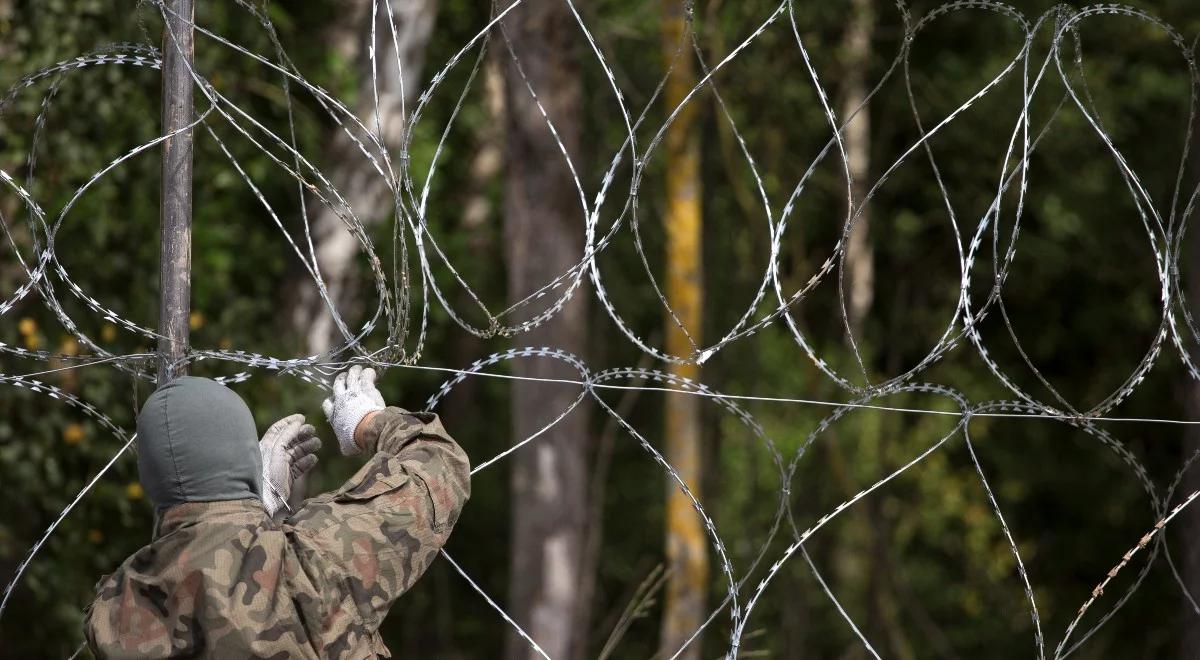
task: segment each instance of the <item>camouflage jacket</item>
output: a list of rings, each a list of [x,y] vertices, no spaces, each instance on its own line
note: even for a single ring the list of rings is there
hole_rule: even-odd
[[[468,458],[443,428],[436,415],[389,408],[377,415],[368,428],[366,449],[375,455],[340,489],[311,499],[281,522],[272,522],[258,500],[186,503],[167,509],[157,521],[153,540],[97,584],[97,597],[87,611],[85,630],[90,649],[100,658],[214,657],[219,658],[357,658],[391,657],[377,630],[392,603],[422,575],[448,537],[470,492]]]

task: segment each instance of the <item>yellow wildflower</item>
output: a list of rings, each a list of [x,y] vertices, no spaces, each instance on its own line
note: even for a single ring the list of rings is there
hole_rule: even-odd
[[[63,431],[63,440],[70,445],[77,445],[84,439],[85,435],[83,427],[77,423],[71,423],[66,425]]]
[[[131,482],[126,487],[126,495],[128,499],[135,500],[141,499],[144,495],[144,490],[140,483],[136,482]]]
[[[76,338],[72,336],[67,336],[62,341],[59,351],[62,354],[72,356],[78,355],[80,351],[80,345]]]

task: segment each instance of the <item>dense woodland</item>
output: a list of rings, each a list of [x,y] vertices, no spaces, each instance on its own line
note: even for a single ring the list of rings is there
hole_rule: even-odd
[[[1040,627],[1051,654],[1093,588],[1160,516],[1142,481],[1112,447],[1060,420],[972,419],[969,448],[960,435],[829,522],[792,556],[755,606],[740,657],[871,658],[839,607],[883,658],[1037,657],[1037,637],[1014,557],[970,453],[975,452],[1012,533],[1039,606]],[[537,633],[554,657],[670,657],[663,653],[668,486],[663,469],[613,418],[588,401],[543,438],[483,472],[447,549],[480,586],[528,625],[535,607],[552,607],[557,621]],[[1112,154],[1066,95],[1053,65],[1029,110],[1034,131],[1053,121],[1031,156],[1019,243],[998,310],[979,325],[991,359],[1038,400],[1087,410],[1119,389],[1156,339],[1163,324],[1155,253]],[[843,284],[846,318],[835,271],[788,313],[828,366],[860,387],[920,365],[953,317],[961,279],[959,253],[994,199],[1004,158],[1022,106],[1020,66],[933,138],[937,169],[921,153],[902,162],[875,192],[849,242]],[[773,24],[694,97],[682,142],[652,152],[638,192],[638,229],[648,267],[663,282],[678,154],[690,154],[702,220],[702,307],[689,329],[711,344],[735,325],[756,293],[772,252],[763,194],[776,217],[832,133],[787,16]],[[425,220],[461,276],[493,310],[579,261],[584,227],[577,196],[497,35],[475,69],[478,47],[449,71],[410,136],[413,175],[423,177],[450,122]],[[695,400],[696,488],[739,575],[743,602],[794,538],[776,516],[783,497],[801,531],[955,429],[956,417],[856,409],[807,442],[832,407],[765,400],[744,402],[786,464],[799,457],[788,485],[770,448],[712,400]],[[795,25],[835,112],[844,117],[888,76],[845,133],[858,200],[922,134],[1000,73],[1026,43],[1016,22],[995,10],[961,9],[931,20],[896,66],[906,31],[897,5],[884,0],[794,2]],[[196,134],[192,346],[290,357],[319,353],[330,345],[332,324],[294,252],[230,163],[223,144],[289,228],[301,227],[297,181],[216,117]],[[1067,67],[1163,216],[1178,227],[1200,160],[1185,162],[1181,199],[1174,198],[1188,138],[1192,80],[1178,46],[1149,22],[1117,16],[1087,20],[1063,49],[1087,74]],[[62,79],[38,131],[49,78],[14,96],[0,117],[0,167],[30,189],[54,217],[75,191],[116,156],[159,135],[159,71],[129,66],[90,66]],[[390,113],[424,86],[488,22],[487,1],[415,0],[395,4],[402,39],[380,41],[385,54],[399,46],[407,70],[371,90],[367,44],[371,1],[246,3],[268,14],[285,53],[304,76],[368,118],[373,92]],[[136,460],[126,455],[68,517],[33,562],[0,620],[0,657],[68,657],[80,644],[83,610],[97,580],[150,538],[152,511],[137,480]],[[120,445],[112,434],[62,402],[0,382],[0,581],[6,584],[31,546]],[[115,169],[76,201],[53,245],[64,268],[90,295],[142,326],[155,327],[157,312],[159,155],[154,149]],[[690,62],[676,76],[700,76],[751,35],[779,5],[755,1],[694,2],[689,29],[701,58],[671,42],[665,24],[682,3],[594,0],[576,4],[630,107],[649,108],[636,136],[647,144],[664,124],[673,86],[657,94],[680,47]],[[627,133],[625,121],[584,33],[557,0],[528,0],[505,21],[512,45],[572,154],[585,190],[594,195]],[[282,85],[279,74],[210,40],[198,39],[195,68],[273,131],[295,130],[298,146],[346,193],[390,270],[394,206],[314,97]],[[1168,562],[1161,549],[1138,589],[1073,655],[1083,658],[1200,657],[1200,504],[1167,527]],[[0,0],[0,84],[6,88],[43,66],[118,42],[160,43],[162,24],[153,2]],[[484,599],[442,560],[403,598],[383,625],[395,657],[533,657]],[[521,335],[483,339],[470,335],[431,300],[428,341],[417,364],[455,368],[509,347],[550,345],[585,357],[589,368],[669,366],[649,357],[619,331],[587,282],[554,322]],[[727,345],[699,368],[698,378],[722,393],[840,402],[855,398],[814,364],[782,320]],[[479,463],[550,421],[579,390],[496,378],[467,378],[438,407],[446,426]],[[834,155],[821,161],[791,211],[779,276],[794,291],[826,262],[844,228],[847,196],[846,163]],[[1200,446],[1200,430],[1147,422],[1097,422],[1144,466],[1154,493],[1169,507],[1200,487],[1200,465],[1183,473],[1183,484],[1167,499],[1178,471]],[[317,421],[325,442],[310,493],[337,487],[355,464],[339,456],[319,406],[324,392],[302,380],[261,369],[234,387],[250,404],[260,428],[297,409]],[[609,299],[633,332],[662,348],[671,328],[628,227],[598,257]],[[1200,419],[1200,388],[1169,340],[1116,417]],[[347,321],[361,324],[376,305],[367,264],[331,213],[308,207]],[[149,382],[103,364],[42,377],[131,428]],[[952,387],[974,403],[1015,398],[965,339],[924,369],[915,380]],[[0,343],[76,355],[85,349],[32,294],[0,319]],[[605,391],[601,396],[654,446],[668,452],[671,400],[683,396],[648,390]],[[200,3],[197,22],[256,53],[275,59],[273,36],[241,3]],[[6,299],[28,279],[13,250],[35,255],[26,209],[9,188],[0,189],[0,211],[11,235],[0,258],[0,295]],[[59,292],[80,331],[116,354],[153,352],[148,342]],[[448,376],[414,369],[388,369],[380,387],[391,403],[418,408]],[[559,603],[540,584],[547,537],[563,533],[571,549],[572,592]],[[564,495],[553,511],[536,501],[537,446],[557,452]],[[1189,46],[1200,33],[1195,0],[1135,2],[1177,28]],[[1146,564],[1141,554],[1107,587],[1073,636],[1095,627]],[[716,658],[729,650],[729,609],[720,610],[688,657]],[[710,547],[700,592],[705,613],[720,607],[728,587]],[[1200,254],[1189,234],[1179,261],[1184,295],[1200,301]],[[444,266],[431,269],[468,322],[487,325]],[[955,410],[933,394],[885,396],[881,406]],[[0,374],[25,374],[59,366],[0,353]],[[536,360],[500,363],[495,370],[534,377],[562,377]],[[1053,19],[1031,41],[1031,77],[1050,49]],[[616,170],[608,224],[628,196],[629,166]],[[981,301],[994,274],[988,246],[973,273]],[[240,369],[215,360],[193,364],[192,374],[229,375]],[[1047,0],[1011,5],[1033,21],[1055,5]],[[529,217],[570,217],[556,228],[514,222]],[[399,158],[397,122],[383,130]],[[914,2],[913,18],[938,4]]]

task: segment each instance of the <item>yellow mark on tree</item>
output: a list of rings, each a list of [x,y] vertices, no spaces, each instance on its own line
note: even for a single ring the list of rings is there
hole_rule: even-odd
[[[679,357],[689,358],[700,348],[703,300],[702,281],[702,224],[699,135],[696,126],[698,99],[694,97],[675,117],[665,136],[667,209],[664,220],[666,239],[666,297],[675,316],[666,318],[666,353]],[[661,631],[660,656],[672,657],[704,621],[709,569],[708,548],[701,517],[673,479],[668,479],[665,534],[668,574]],[[666,396],[665,425],[666,457],[695,497],[699,500],[702,463],[699,397],[670,395]],[[682,103],[697,81],[687,31],[685,0],[663,0],[662,47],[666,65],[670,67],[665,90],[666,109],[671,112]],[[697,379],[700,371],[698,364],[671,365],[670,372],[682,378]],[[677,657],[686,660],[699,659],[702,645],[698,639]]]

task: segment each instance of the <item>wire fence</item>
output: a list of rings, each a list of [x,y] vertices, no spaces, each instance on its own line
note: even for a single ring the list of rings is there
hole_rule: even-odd
[[[240,0],[236,4],[263,27],[276,52],[258,53],[203,25],[195,25],[199,49],[221,49],[253,61],[275,75],[287,105],[288,131],[278,133],[213,85],[211,73],[191,70],[198,96],[194,129],[214,141],[278,230],[281,246],[303,264],[342,338],[327,353],[303,356],[271,356],[237,350],[192,349],[184,362],[218,361],[239,366],[230,383],[265,374],[297,378],[327,390],[333,374],[349,365],[444,372],[448,378],[426,402],[431,410],[468,377],[549,383],[579,391],[575,400],[539,432],[479,461],[474,471],[488,469],[531,442],[587,400],[599,407],[641,446],[700,513],[725,589],[692,640],[707,628],[723,627],[730,659],[737,656],[751,619],[782,567],[801,556],[855,635],[872,655],[878,655],[805,552],[805,543],[827,523],[921,461],[951,445],[965,446],[1013,556],[1035,632],[1036,657],[1065,657],[1079,648],[1129,600],[1159,557],[1171,558],[1160,532],[1200,494],[1176,495],[1190,457],[1166,490],[1153,485],[1142,462],[1111,432],[1110,422],[1132,421],[1192,425],[1200,421],[1113,416],[1160,359],[1178,360],[1199,380],[1200,370],[1188,348],[1200,342],[1200,331],[1183,292],[1179,268],[1185,231],[1200,189],[1185,177],[1190,131],[1184,145],[1170,208],[1158,205],[1113,139],[1089,90],[1079,35],[1098,17],[1114,18],[1154,30],[1179,50],[1179,75],[1191,87],[1190,127],[1194,120],[1198,75],[1193,47],[1173,27],[1142,11],[1112,4],[1056,9],[1032,18],[1003,3],[974,0],[948,3],[919,16],[897,1],[904,37],[886,72],[863,101],[865,106],[890,81],[903,83],[920,136],[856,197],[843,133],[853,118],[834,109],[792,0],[765,7],[759,25],[720,58],[710,59],[690,29],[677,46],[675,58],[694,58],[702,74],[694,89],[654,127],[662,83],[644,106],[632,106],[586,18],[571,0],[563,0],[576,20],[577,38],[608,84],[608,99],[618,111],[626,135],[595,189],[585,186],[532,82],[523,78],[575,184],[584,258],[521,300],[494,302],[472,288],[427,220],[431,190],[443,163],[445,142],[491,50],[522,65],[504,25],[526,1],[494,4],[491,20],[434,73],[411,107],[401,107],[402,148],[388,148],[378,112],[361,118],[336,96],[311,82],[294,66],[263,7]],[[1153,251],[1161,314],[1153,341],[1120,386],[1092,407],[1078,408],[1049,383],[1023,349],[1023,363],[1047,387],[1049,399],[1038,398],[989,352],[980,323],[998,316],[1014,346],[1023,342],[1004,310],[1003,294],[1018,248],[1033,154],[1063,112],[1080,114],[1109,151]],[[837,280],[841,316],[857,365],[865,364],[848,318],[843,274],[847,240],[880,188],[905,164],[924,159],[935,173],[930,182],[952,210],[951,193],[940,175],[934,139],[981,99],[1017,79],[1022,94],[988,211],[973,222],[950,213],[961,279],[952,317],[918,363],[878,383],[836,370],[791,314],[820,284]],[[667,130],[688,105],[712,98],[733,135],[762,204],[769,254],[760,280],[736,323],[714,342],[674,356],[639,333],[615,305],[599,257],[620,236],[633,239],[646,289],[654,292],[664,313],[686,332],[658,282],[639,229],[639,199]],[[972,420],[988,417],[1052,420],[1081,430],[1116,454],[1149,497],[1154,510],[1146,535],[1131,542],[1064,632],[1045,632],[1030,576],[971,439]],[[0,227],[26,282],[0,299],[0,317],[28,298],[38,299],[87,352],[81,357],[0,344],[0,353],[57,367],[0,375],[0,383],[45,395],[87,415],[114,437],[116,451],[33,546],[3,593],[0,617],[28,567],[52,534],[130,447],[133,437],[88,400],[41,380],[60,371],[104,367],[153,383],[153,353],[115,354],[82,330],[64,306],[64,294],[129,335],[155,342],[161,337],[97,299],[60,263],[55,241],[80,197],[106,176],[164,140],[166,136],[140,143],[95,172],[56,213],[49,213],[34,192],[39,141],[58,88],[81,70],[98,67],[160,68],[161,54],[148,35],[144,43],[121,43],[25,75],[0,101],[0,114],[25,95],[41,95],[24,181],[0,169],[0,183],[22,201],[34,249],[23,249],[14,235],[15,218],[0,218]],[[782,327],[822,374],[846,393],[841,401],[730,393],[650,367],[596,368],[557,347],[526,347],[490,354],[465,367],[423,364],[431,309],[439,306],[462,331],[481,338],[520,336],[552,319],[584,289],[600,302],[610,321],[634,347],[662,365],[704,363],[734,343],[749,342],[766,327]],[[704,397],[741,422],[774,461],[781,485],[770,532],[750,565],[735,568],[719,526],[656,447],[601,394],[627,388]],[[827,139],[782,204],[771,204],[763,176],[721,92],[738,81],[720,75],[769,31],[788,35],[827,121]],[[809,523],[793,512],[790,485],[807,449],[846,413],[864,409],[951,417],[955,425],[906,463]],[[912,89],[910,55],[929,27],[951,15],[984,11],[1007,21],[1024,35],[1024,43],[1002,70],[941,119],[924,116]],[[298,145],[292,104],[297,96],[307,96],[337,124],[390,192],[396,229],[390,246],[377,246],[346,196]],[[789,291],[780,267],[798,204],[823,161],[843,171],[846,197],[839,238],[811,279]],[[377,304],[364,325],[353,327],[344,319],[320,269],[311,230],[312,201],[337,214],[370,270]],[[296,180],[304,231],[296,236],[215,128],[233,132],[274,164],[276,175]],[[1006,401],[972,401],[948,385],[921,382],[929,368],[956,348],[973,350],[1012,398]],[[750,401],[829,407],[831,411],[791,456],[780,450],[744,405]],[[444,103],[448,94],[454,107],[428,168],[420,172],[409,157],[413,136],[435,98]],[[371,87],[378,91],[380,71],[404,72],[402,62],[375,63],[380,43],[399,40],[392,0],[374,0],[370,39]],[[503,373],[501,364],[525,360],[555,360],[578,373],[574,378],[526,378]],[[454,569],[542,656],[548,657],[462,566],[447,556]],[[889,405],[888,398],[915,393],[944,400],[946,409]],[[1110,580],[1132,563],[1137,575],[1119,594],[1103,597]],[[1036,122],[1030,107],[1049,93],[1057,110]],[[464,88],[449,89],[452,69],[468,69]],[[467,292],[471,309],[457,308],[451,288]],[[1107,608],[1083,628],[1084,615],[1095,606]],[[779,538],[788,541],[781,554],[769,552]],[[170,10],[157,0],[151,3],[165,17]],[[388,274],[385,257],[401,266]],[[482,313],[483,324],[466,320]]]

